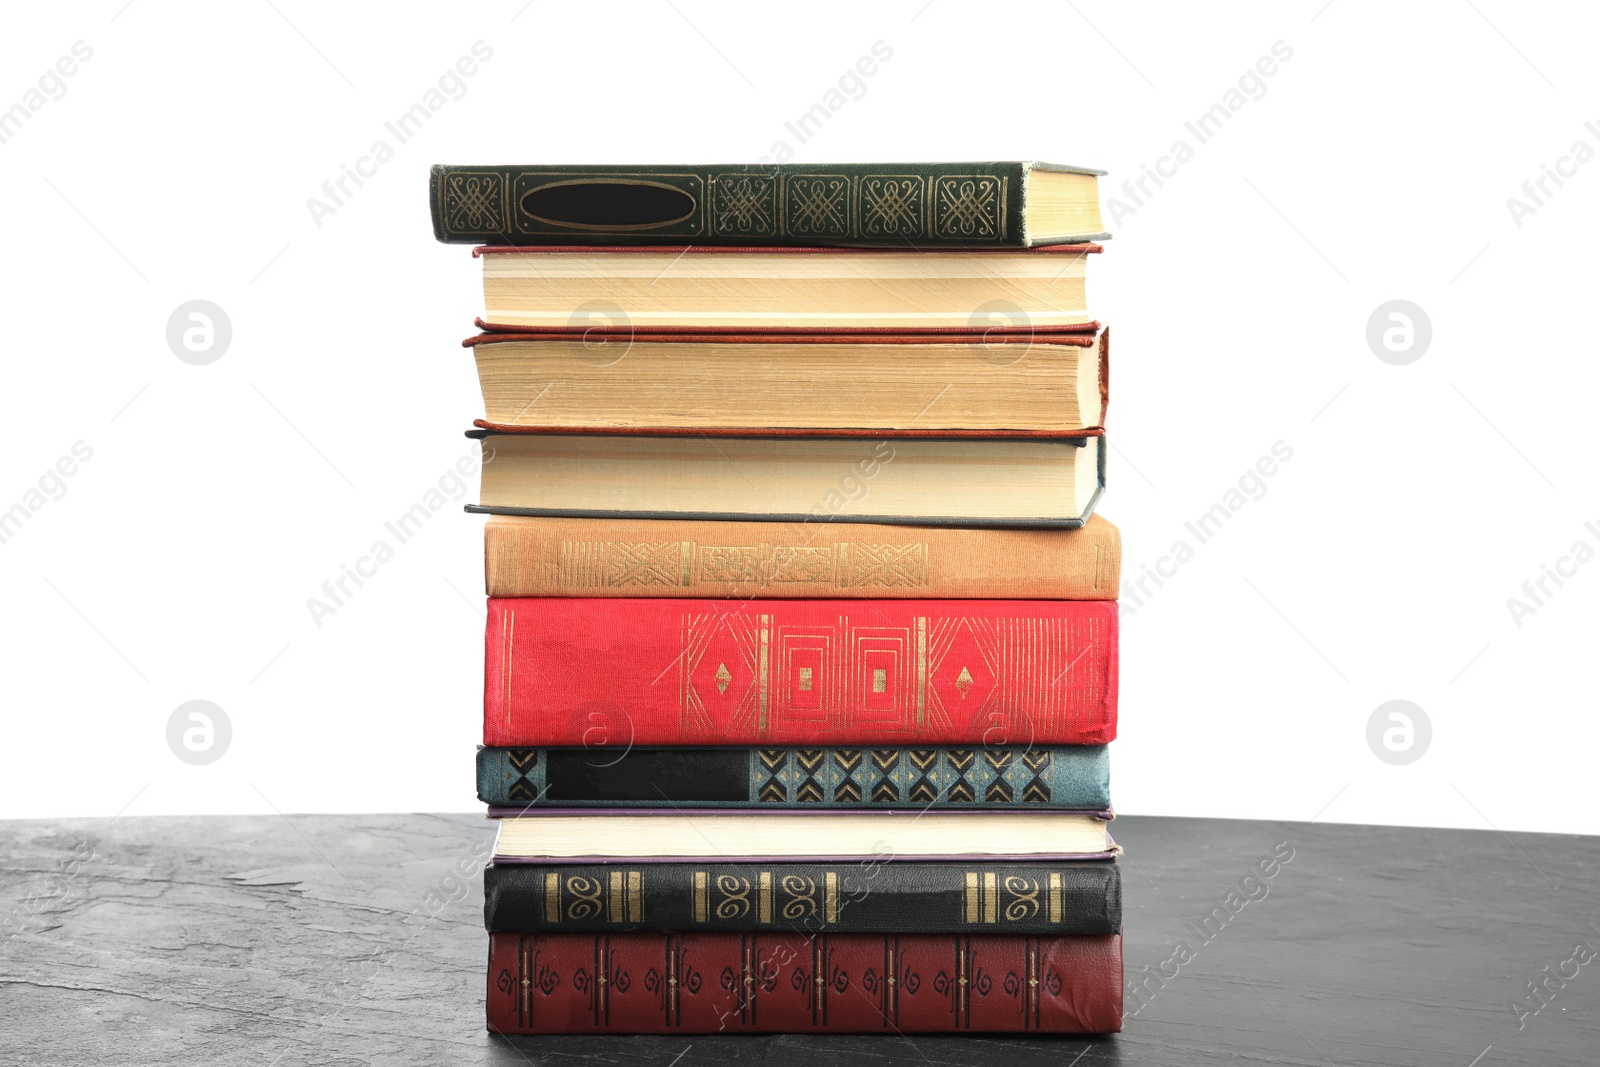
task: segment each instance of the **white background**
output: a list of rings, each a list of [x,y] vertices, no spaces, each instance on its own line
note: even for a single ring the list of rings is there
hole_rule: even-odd
[[[1594,20],[1575,5],[1536,10],[1498,0],[1396,5],[1343,0],[1247,5],[1049,3],[1026,18],[999,4],[585,4],[386,5],[383,13],[293,0],[224,4],[108,3],[19,7],[0,41],[0,109],[18,102],[78,40],[94,53],[0,148],[5,234],[0,510],[18,502],[80,440],[94,453],[1,549],[0,816],[473,809],[472,755],[481,727],[481,522],[451,503],[319,628],[306,605],[469,450],[460,433],[481,408],[469,355],[457,346],[480,307],[479,274],[466,249],[432,242],[424,194],[428,164],[447,162],[749,162],[785,147],[798,162],[1040,158],[1109,168],[1105,194],[1125,201],[1106,254],[1091,263],[1091,308],[1115,329],[1109,516],[1124,529],[1128,577],[1153,564],[1279,440],[1294,457],[1124,623],[1120,741],[1113,747],[1114,796],[1121,811],[1597,833],[1594,658],[1600,562],[1586,564],[1518,627],[1506,603],[1581,538],[1600,550],[1596,477],[1594,267],[1600,161],[1586,163],[1518,226],[1506,202],[1581,139],[1600,150]],[[232,320],[232,346],[208,367],[180,363],[164,339],[168,315],[192,298],[217,302]],[[1366,722],[1379,703],[1399,697],[1425,708],[1434,738],[1420,761],[1391,767],[1368,750]],[[1432,320],[1432,346],[1408,366],[1381,363],[1365,342],[1368,315],[1391,298],[1415,301]],[[234,737],[218,763],[190,767],[167,750],[172,709],[197,697],[225,708]],[[385,130],[481,39],[493,54],[405,145]],[[1204,145],[1187,128],[1281,40],[1293,52]],[[804,144],[787,129],[881,40],[893,53]],[[318,225],[306,203],[382,138],[395,154]],[[1118,190],[1183,139],[1194,155],[1139,205]]]

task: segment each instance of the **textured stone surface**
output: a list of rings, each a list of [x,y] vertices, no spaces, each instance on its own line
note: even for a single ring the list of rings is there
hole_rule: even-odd
[[[1126,1032],[1115,1038],[1012,1039],[830,1036],[497,1039],[484,1034],[480,866],[492,840],[489,824],[474,816],[353,816],[0,821],[0,1063],[57,1064],[564,1064],[611,1063],[688,1067],[704,1063],[1035,1064],[1403,1064],[1408,1065],[1593,1064],[1600,1045],[1600,959],[1575,963],[1575,947],[1600,945],[1600,838],[1235,821],[1123,818],[1116,828],[1130,855],[1125,873],[1128,977],[1145,979],[1145,1001],[1130,999]],[[1284,841],[1295,854],[1269,881],[1239,884]],[[1545,997],[1533,1001],[1526,983],[1542,981]]]

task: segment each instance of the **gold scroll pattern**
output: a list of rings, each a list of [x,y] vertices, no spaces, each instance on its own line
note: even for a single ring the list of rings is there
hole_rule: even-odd
[[[838,872],[825,870],[821,879],[789,873],[775,878],[772,871],[758,871],[755,879],[701,870],[693,873],[693,915],[695,924],[711,924],[717,921],[746,921],[753,915],[760,925],[797,922],[816,916],[831,924],[837,923],[841,906]]]
[[[604,878],[581,875],[567,875],[557,871],[546,871],[544,878],[544,918],[547,924],[558,926],[564,922],[599,922],[611,924],[638,923],[644,919],[642,871],[609,871]]]
[[[1052,871],[1042,884],[1039,879],[1013,875],[1002,875],[994,871],[969,871],[964,873],[963,914],[968,925],[994,925],[1033,919],[1044,909],[1047,922],[1060,923],[1064,916],[1064,887],[1062,873]]]

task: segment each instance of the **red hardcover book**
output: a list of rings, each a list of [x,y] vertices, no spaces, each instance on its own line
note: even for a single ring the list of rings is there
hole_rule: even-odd
[[[1104,744],[1115,737],[1117,685],[1117,604],[1109,601],[983,600],[745,600],[609,598],[490,598],[486,636],[484,744],[498,747],[806,744],[931,745]],[[640,568],[650,568],[648,545],[640,545]]]
[[[489,1031],[504,1034],[604,1033],[647,1034],[855,1032],[859,1033],[994,1032],[1108,1033],[1121,1031],[1123,973],[1120,935],[1043,937],[942,935],[671,933],[491,934],[489,955],[487,1018]]]

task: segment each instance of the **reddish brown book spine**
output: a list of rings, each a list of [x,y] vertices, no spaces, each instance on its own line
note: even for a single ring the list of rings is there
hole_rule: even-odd
[[[619,934],[491,934],[489,955],[487,1018],[489,1031],[505,1034],[614,1033],[856,1032],[861,1033],[969,1032],[1109,1033],[1121,1030],[1123,979],[1120,935],[1063,937],[833,934],[642,933]]]
[[[855,745],[946,744],[1028,745],[1105,744],[1115,737],[1117,688],[1117,604],[1104,601],[988,600],[787,600],[753,601],[609,598],[491,598],[486,633],[484,744],[501,747],[804,744],[841,742]]]

